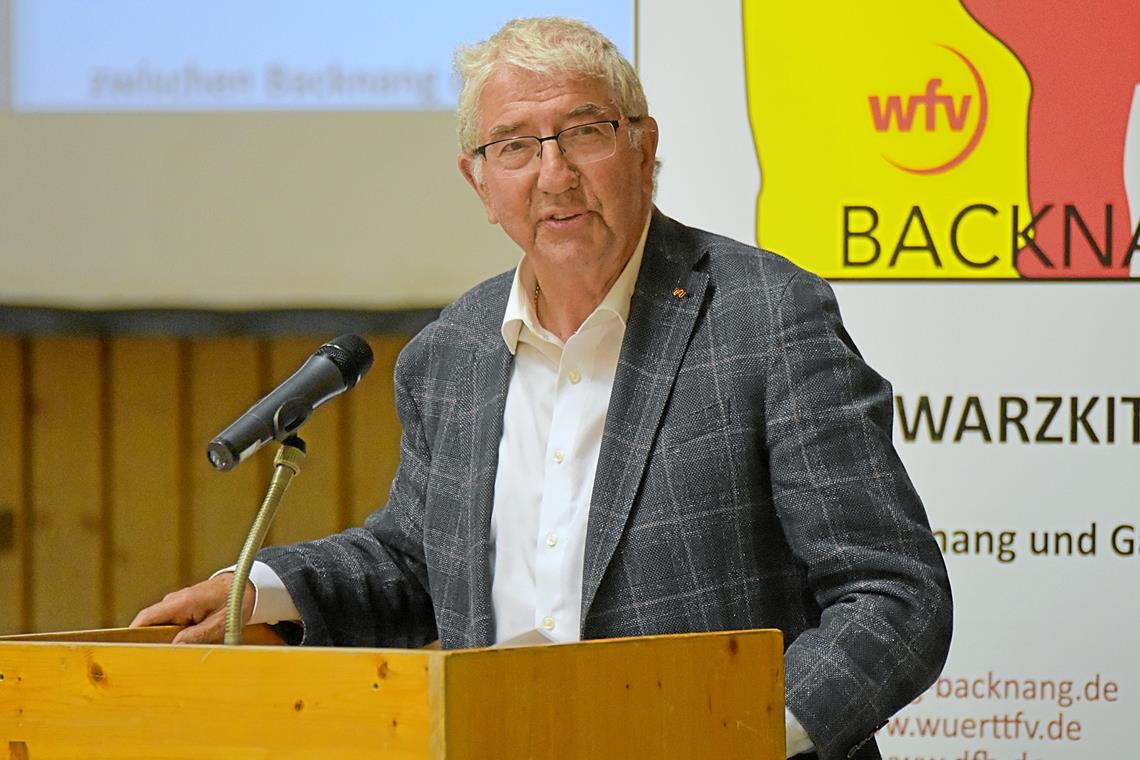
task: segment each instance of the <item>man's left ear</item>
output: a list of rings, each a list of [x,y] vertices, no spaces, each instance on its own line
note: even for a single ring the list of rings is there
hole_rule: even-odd
[[[639,121],[639,125],[642,133],[640,147],[643,154],[643,162],[653,165],[656,160],[656,152],[659,138],[658,129],[658,125],[655,119],[650,116],[644,116]]]

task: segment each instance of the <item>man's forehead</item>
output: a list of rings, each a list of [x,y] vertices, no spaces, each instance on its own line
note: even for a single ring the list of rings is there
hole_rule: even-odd
[[[604,116],[612,114],[616,105],[608,84],[604,80],[565,73],[542,74],[523,70],[512,66],[503,66],[495,71],[484,86],[479,103],[480,119],[488,133],[502,134],[538,118],[571,119],[582,116]]]

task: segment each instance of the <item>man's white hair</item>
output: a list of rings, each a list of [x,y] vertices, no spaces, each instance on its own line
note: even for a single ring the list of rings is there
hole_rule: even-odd
[[[567,18],[550,17],[546,18],[521,18],[510,21],[487,40],[458,50],[455,57],[455,68],[463,83],[457,108],[459,148],[462,152],[473,155],[478,145],[478,105],[483,88],[498,65],[508,65],[539,74],[601,80],[608,84],[621,116],[635,118],[646,115],[647,105],[644,91],[635,71],[610,40],[585,23]],[[631,126],[630,135],[635,145],[640,139],[640,130],[635,121]]]

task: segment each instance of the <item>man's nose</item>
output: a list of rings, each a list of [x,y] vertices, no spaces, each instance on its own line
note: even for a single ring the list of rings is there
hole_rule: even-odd
[[[539,164],[538,188],[544,192],[555,194],[563,192],[576,186],[578,178],[577,171],[567,160],[560,147],[556,141],[542,143],[540,154],[538,158]]]

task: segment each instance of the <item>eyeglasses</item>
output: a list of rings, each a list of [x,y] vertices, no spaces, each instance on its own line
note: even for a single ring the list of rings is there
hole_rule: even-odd
[[[489,166],[498,171],[510,173],[524,170],[537,158],[541,158],[544,142],[555,141],[566,160],[577,165],[585,164],[605,159],[613,155],[616,149],[616,132],[622,120],[604,120],[573,126],[547,137],[517,136],[491,142],[476,148],[475,153],[483,157]]]

